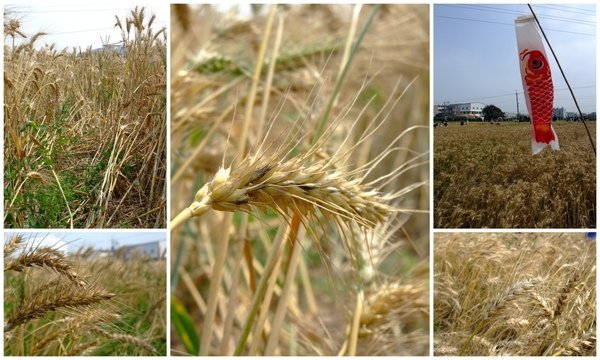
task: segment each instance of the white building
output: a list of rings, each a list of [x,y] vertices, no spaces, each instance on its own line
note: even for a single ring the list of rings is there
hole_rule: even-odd
[[[444,114],[446,111],[446,105],[434,105],[434,116],[441,113]]]
[[[457,116],[463,116],[469,118],[483,118],[482,110],[485,106],[485,103],[473,102],[468,103],[462,103],[450,104],[438,105],[434,106],[434,115],[440,113],[446,116],[456,117]]]
[[[553,117],[555,117],[559,119],[563,119],[565,118],[567,113],[563,106],[560,108],[553,108]]]
[[[161,241],[154,241],[150,242],[132,245],[122,246],[117,250],[117,253],[121,253],[124,259],[128,260],[135,256],[140,256],[155,260],[161,258],[165,255],[164,254],[161,248]]]
[[[117,54],[122,57],[126,57],[126,49],[124,45],[120,44],[107,44],[105,45],[104,45],[100,48],[92,49],[91,51],[92,53],[113,52]]]
[[[473,103],[468,103],[452,104],[448,105],[448,107],[454,116],[462,116],[475,118],[479,117],[483,117],[482,110],[485,106],[485,104],[477,102],[471,102]]]

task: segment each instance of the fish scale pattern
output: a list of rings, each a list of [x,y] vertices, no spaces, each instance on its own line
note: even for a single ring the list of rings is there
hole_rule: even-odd
[[[533,124],[535,131],[535,138],[537,142],[549,144],[554,138],[554,134],[550,126],[553,114],[553,84],[551,78],[549,77],[545,79],[539,79],[527,84],[531,106]]]

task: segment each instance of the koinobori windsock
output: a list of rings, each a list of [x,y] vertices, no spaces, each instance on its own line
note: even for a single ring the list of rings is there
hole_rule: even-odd
[[[532,153],[537,154],[549,145],[555,150],[559,150],[559,144],[557,136],[552,126],[554,91],[550,67],[538,28],[537,24],[533,16],[520,16],[515,21],[516,33],[521,74],[526,101],[531,119],[532,147]]]

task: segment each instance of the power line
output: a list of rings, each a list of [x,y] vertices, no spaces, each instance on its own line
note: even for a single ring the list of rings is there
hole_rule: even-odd
[[[115,9],[113,8],[91,9],[86,8],[77,10],[76,9],[62,10],[30,10],[32,11],[24,10],[12,10],[13,13],[22,14],[34,14],[55,13],[60,13],[83,12],[95,12],[114,11],[118,11],[131,10],[134,8],[119,8]]]
[[[547,5],[535,5],[538,7],[546,8],[555,10],[559,10],[564,12],[568,12],[587,16],[595,16],[596,12],[595,10],[584,9],[576,7],[572,7],[564,5],[545,4]],[[574,10],[579,10],[577,11],[572,11]],[[568,9],[572,9],[573,10],[568,10]]]
[[[89,32],[100,31],[106,31],[116,29],[116,27],[111,27],[107,28],[100,28],[92,29],[80,30],[61,32],[51,32],[47,34],[48,36],[59,35],[60,35]],[[165,21],[158,21],[160,22],[155,22],[155,24],[165,24]]]
[[[574,89],[579,89],[590,88],[594,88],[597,86],[593,85],[589,85],[591,86],[587,86],[571,87]],[[556,88],[555,91],[561,91],[568,90],[568,88]]]
[[[113,27],[109,28],[101,28],[82,30],[73,31],[63,32],[56,32],[50,33],[47,35],[62,35],[78,33],[90,32],[99,31],[104,31],[116,29]]]
[[[468,21],[486,23],[496,24],[514,27],[514,24],[510,23],[507,23],[491,21],[472,19],[448,16],[438,15],[433,16],[436,18],[441,18],[457,20]],[[568,31],[565,30],[553,29],[546,28],[545,30],[550,31],[574,34],[588,36],[595,36],[595,34],[584,33]]]
[[[484,97],[476,97],[460,100],[453,101],[453,103],[479,102],[477,101],[479,100],[483,100],[495,98],[508,97],[508,96],[512,97],[514,95],[514,92],[506,93],[505,93],[497,95],[493,95]],[[597,86],[593,85],[583,85],[576,87],[572,87],[572,89],[577,89],[594,88]],[[554,91],[560,91],[569,90],[567,89],[569,88],[566,87],[562,88],[555,88]]]
[[[525,15],[529,12],[507,9],[489,6],[473,5],[446,5],[448,6],[471,9],[474,10],[494,13],[514,15]],[[595,22],[593,21],[582,20],[552,15],[545,15],[543,14],[538,17],[542,18],[546,18],[551,20],[578,24],[582,25],[595,26]]]

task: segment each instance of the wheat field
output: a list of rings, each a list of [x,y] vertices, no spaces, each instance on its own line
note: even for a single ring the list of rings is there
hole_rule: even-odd
[[[434,241],[434,355],[459,356],[596,356],[596,241],[588,239],[581,233],[435,233]]]
[[[436,127],[434,134],[434,228],[596,228],[596,159],[582,123],[555,122],[554,127],[558,135],[561,149],[555,152],[546,149],[540,154],[533,156],[530,149],[530,125],[523,123],[503,123],[499,126],[486,123],[471,123],[465,127],[452,123],[447,127]],[[595,122],[589,122],[591,134],[595,140]]]
[[[151,260],[141,257],[134,257],[128,260],[118,254],[111,256],[100,256],[94,248],[83,248],[76,252],[66,252],[61,248],[40,243],[46,235],[39,234],[35,236],[12,233],[6,234],[4,248],[4,356],[78,356],[82,355],[103,356],[130,355],[158,356],[166,354],[166,269],[165,260]]]
[[[58,49],[53,45],[40,46],[46,33],[24,34],[18,17],[8,10],[5,14],[4,81],[4,227],[9,228],[165,228],[166,222],[166,30],[155,25],[155,16],[136,6],[125,18],[115,18],[115,22],[107,25],[120,29],[123,42],[123,53],[108,50],[96,52],[91,49]]]
[[[171,285],[172,355],[427,355],[429,345],[428,236],[428,203],[429,15],[427,5],[346,6],[324,5],[249,6],[250,16],[234,10],[221,12],[212,6],[173,5],[171,9],[171,255]]]

